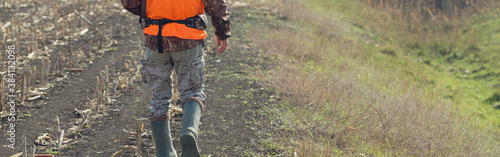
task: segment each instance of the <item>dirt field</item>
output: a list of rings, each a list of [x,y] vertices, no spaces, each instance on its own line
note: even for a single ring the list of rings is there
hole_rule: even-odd
[[[119,1],[105,1],[99,0],[15,1],[7,0],[0,5],[0,27],[10,24],[5,30],[7,35],[0,35],[4,40],[2,47],[6,56],[6,45],[19,43],[17,58],[25,63],[16,65],[17,77],[21,76],[20,71],[27,67],[41,69],[46,66],[42,61],[47,59],[51,61],[50,72],[43,73],[38,70],[31,71],[35,79],[30,83],[31,93],[36,93],[33,89],[39,91],[40,98],[22,103],[17,98],[15,129],[15,144],[13,149],[6,147],[11,143],[7,140],[11,122],[8,115],[9,106],[4,102],[5,111],[1,120],[1,124],[0,156],[9,156],[23,151],[22,136],[26,137],[28,149],[35,145],[37,154],[51,153],[57,156],[109,156],[129,146],[139,147],[142,156],[153,156],[155,151],[152,145],[151,132],[147,118],[149,103],[151,92],[148,86],[140,81],[135,73],[138,66],[137,62],[142,51],[142,32],[137,23],[137,17],[123,10]],[[240,23],[245,23],[241,10],[230,7],[232,22],[232,33],[234,37],[230,38],[230,49],[224,53],[216,54],[212,27],[207,31],[210,35],[206,42],[207,84],[206,82],[207,106],[202,115],[199,140],[202,155],[221,156],[252,156],[252,154],[266,153],[266,150],[259,150],[260,142],[264,137],[259,136],[269,128],[258,123],[265,115],[261,113],[262,107],[273,103],[273,92],[257,84],[255,80],[248,78],[247,71],[257,68],[265,68],[273,65],[268,60],[249,48],[250,40],[245,38],[246,31]],[[110,80],[107,97],[103,97],[98,114],[90,113],[83,123],[83,115],[87,109],[95,110],[97,77],[101,77],[109,66]],[[175,147],[180,154],[179,136],[182,116],[177,113],[172,120],[173,134]],[[59,131],[56,118],[59,118],[60,128],[65,132],[62,147],[44,146],[58,141]],[[132,148],[117,156],[138,156],[137,152]],[[41,75],[48,75],[48,85],[42,88]],[[75,10],[97,27],[90,26],[85,20],[72,10]],[[139,124],[143,124],[141,139],[134,133],[140,130]],[[102,36],[96,28],[102,30],[109,40]],[[114,60],[116,76],[111,75]],[[3,62],[2,71],[7,71],[7,63]],[[74,129],[81,125],[80,132],[76,135]],[[45,144],[38,142],[37,137],[43,137]],[[23,24],[17,24],[13,18],[21,19]],[[57,67],[62,67],[61,72],[57,73]],[[16,33],[16,25],[22,28]],[[117,83],[116,92],[112,90]],[[36,57],[29,58],[29,53]]]

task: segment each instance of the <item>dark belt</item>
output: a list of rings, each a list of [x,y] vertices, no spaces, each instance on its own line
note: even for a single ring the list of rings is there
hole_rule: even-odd
[[[163,53],[162,30],[163,25],[170,23],[177,23],[186,25],[188,27],[196,29],[203,29],[203,31],[206,27],[206,24],[203,22],[199,22],[198,26],[196,20],[202,21],[199,16],[193,16],[195,17],[191,17],[184,20],[180,20],[160,19],[148,19],[150,18],[145,19],[145,28],[149,27],[151,25],[158,25],[159,27],[157,38],[157,44],[159,53]]]

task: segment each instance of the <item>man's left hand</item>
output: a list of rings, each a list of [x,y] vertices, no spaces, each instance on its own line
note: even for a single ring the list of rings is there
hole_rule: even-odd
[[[227,49],[228,45],[228,39],[224,40],[219,40],[217,37],[216,41],[217,39],[216,43],[217,42],[218,49],[216,50],[218,54],[219,53],[223,52]]]

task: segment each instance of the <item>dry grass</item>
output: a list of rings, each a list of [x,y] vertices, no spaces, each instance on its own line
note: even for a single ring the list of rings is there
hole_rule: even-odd
[[[353,20],[365,29],[384,34],[385,33],[400,37],[402,41],[410,41],[419,42],[424,44],[431,44],[456,43],[459,38],[464,35],[464,28],[472,28],[472,24],[486,15],[490,16],[499,17],[498,11],[499,9],[498,1],[490,0],[414,0],[410,1],[392,0],[357,0],[358,3],[373,6],[371,7],[360,7],[358,11],[362,20]],[[395,30],[407,30],[399,35]],[[474,34],[473,30],[466,34]],[[473,43],[477,41],[470,40]]]
[[[491,9],[495,9],[495,0],[414,0],[410,1],[396,0],[357,0],[361,3],[365,3],[377,8],[384,9],[389,12],[393,14],[398,14],[406,20],[409,21],[438,21],[442,20],[446,21],[456,19],[454,18],[464,19],[468,18],[470,14],[479,12],[482,13],[487,12],[491,12]]]
[[[292,109],[282,112],[277,112],[278,116],[286,121],[286,129],[278,134],[276,143],[281,143],[281,149],[286,149],[285,154],[292,155],[296,153],[300,156],[366,155],[445,156],[490,156],[499,152],[493,148],[499,144],[489,145],[484,133],[477,129],[469,127],[469,119],[458,114],[453,102],[445,100],[439,96],[439,88],[434,91],[428,91],[423,87],[412,84],[400,71],[387,71],[366,59],[371,56],[364,51],[355,40],[347,39],[333,32],[347,32],[340,21],[336,21],[330,16],[318,16],[306,10],[297,3],[278,2],[272,5],[286,9],[280,10],[281,14],[303,23],[300,28],[289,27],[285,29],[275,30],[268,30],[264,33],[269,35],[254,37],[254,43],[268,53],[273,53],[280,57],[280,62],[278,67],[271,71],[254,73],[254,77],[261,79],[263,83],[274,88],[285,96]],[[317,29],[305,30],[312,26],[317,26]]]

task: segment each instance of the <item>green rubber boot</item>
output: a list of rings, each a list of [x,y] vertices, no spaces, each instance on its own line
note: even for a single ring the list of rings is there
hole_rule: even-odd
[[[170,130],[170,123],[168,119],[167,120],[161,121],[150,121],[150,122],[152,129],[155,145],[156,153],[156,157],[177,157],[177,154],[173,146],[172,141]]]
[[[198,126],[200,121],[201,111],[201,107],[199,103],[195,101],[186,101],[183,107],[183,111],[182,128],[180,138],[180,143],[182,147],[182,152],[181,157],[200,157],[201,155],[199,151],[197,143],[198,141]]]

